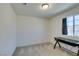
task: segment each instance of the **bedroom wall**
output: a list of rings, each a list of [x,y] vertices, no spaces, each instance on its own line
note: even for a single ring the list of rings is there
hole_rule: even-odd
[[[12,55],[15,50],[16,46],[16,15],[13,10],[11,6],[9,6],[11,5],[7,3],[3,4],[4,3],[0,4],[0,55],[7,56],[5,55],[9,56]]]
[[[17,26],[17,36],[16,34],[17,40],[17,47],[25,46],[35,44],[44,43],[48,42],[48,20],[46,19],[39,18],[35,17],[31,17],[18,15],[17,18],[17,24],[16,22]]]
[[[56,17],[51,18],[49,22],[49,28],[50,26],[49,35],[49,39],[52,44],[56,44],[55,43],[54,37],[66,37],[74,39],[79,40],[79,37],[77,36],[72,36],[62,35],[62,19],[68,16],[75,15],[79,14],[79,7],[74,7],[76,8],[71,9],[60,14],[55,16]],[[77,52],[78,51],[77,48],[74,48],[67,45],[61,44],[62,46],[68,49],[74,51],[72,52],[76,51]]]
[[[50,33],[49,31],[49,38],[51,43],[53,41],[54,43],[53,39],[54,41],[54,37],[59,36],[67,37],[71,38],[73,36],[62,35],[62,19],[68,16],[75,15],[79,14],[79,7],[74,7],[76,8],[71,9],[60,14],[56,16],[55,16],[49,20],[50,31],[49,29]],[[75,36],[72,38],[79,38],[79,37]]]

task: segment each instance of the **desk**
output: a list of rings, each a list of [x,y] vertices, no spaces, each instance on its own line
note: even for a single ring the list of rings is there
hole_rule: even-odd
[[[65,44],[67,44],[71,46],[76,47],[77,45],[78,49],[77,56],[79,56],[79,41],[70,39],[68,38],[59,37],[55,37],[56,44],[55,42],[54,48],[54,50],[58,42],[59,47],[61,48],[61,46],[59,42],[61,42]]]

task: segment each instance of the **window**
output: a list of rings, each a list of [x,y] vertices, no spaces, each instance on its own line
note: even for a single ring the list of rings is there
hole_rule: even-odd
[[[73,35],[73,16],[69,16],[71,17],[67,17],[67,29],[68,35]]]
[[[74,35],[79,36],[79,15],[76,15],[74,18]]]
[[[77,36],[79,36],[79,15],[74,15],[76,16],[70,16],[66,18],[63,19],[63,28],[62,26],[63,30],[63,34],[65,35],[69,35],[74,36],[72,35]]]

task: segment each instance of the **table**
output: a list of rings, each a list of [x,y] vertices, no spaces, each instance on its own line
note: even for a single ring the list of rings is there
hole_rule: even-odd
[[[78,55],[79,57],[79,41],[74,39],[74,40],[67,38],[60,37],[56,37],[54,38],[56,42],[54,46],[54,50],[57,44],[58,44],[61,49],[60,41],[61,42],[65,44],[67,44],[74,47],[78,47],[77,57]]]

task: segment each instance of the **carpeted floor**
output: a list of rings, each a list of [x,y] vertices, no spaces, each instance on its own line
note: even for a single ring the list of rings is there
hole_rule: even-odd
[[[17,48],[13,55],[14,56],[70,56],[67,52],[58,47],[55,48],[57,49],[53,49],[53,45],[48,43],[46,44],[42,44],[29,46],[21,47]]]

